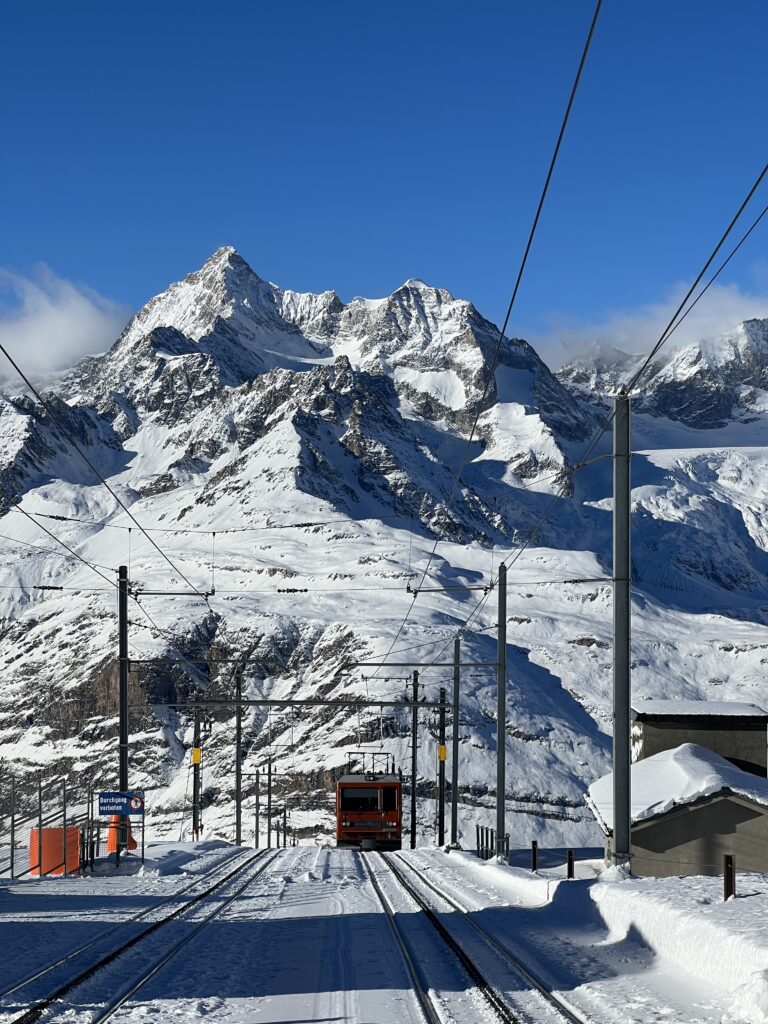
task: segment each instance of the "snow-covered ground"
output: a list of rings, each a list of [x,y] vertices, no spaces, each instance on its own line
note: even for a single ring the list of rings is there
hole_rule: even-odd
[[[481,861],[468,853],[423,848],[401,854],[396,863],[471,957],[535,1024],[559,1018],[489,951],[461,914],[427,887],[415,872],[436,883],[442,895],[470,912],[470,916],[589,1024],[765,1024],[768,1020],[768,942],[763,924],[768,906],[768,876],[740,876],[737,898],[723,903],[720,879],[628,879],[594,861],[579,861],[576,880],[566,881],[563,864],[551,864],[538,872]],[[371,866],[395,912],[395,922],[443,1019],[465,1024],[491,1019],[478,991],[380,857],[306,844],[263,856],[255,865],[274,859],[215,920],[205,927],[111,1018],[135,1024],[140,1021],[298,1022],[346,1021],[352,1024],[406,1024],[423,1020],[403,958],[366,865]],[[0,884],[0,991],[103,932],[111,935],[95,947],[101,955],[146,925],[134,923],[112,933],[115,924],[150,906],[157,917],[182,904],[180,890],[249,862],[254,852],[211,843],[153,845],[141,872]],[[115,994],[158,962],[171,946],[193,930],[211,910],[210,901],[146,939],[46,1012],[41,1019],[89,1023]],[[75,957],[30,987],[0,998],[0,1020],[10,1019],[84,965]],[[235,878],[219,890],[218,903],[235,890]],[[178,892],[178,901],[160,905]]]

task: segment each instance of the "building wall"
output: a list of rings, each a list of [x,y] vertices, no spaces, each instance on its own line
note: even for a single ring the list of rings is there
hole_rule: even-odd
[[[734,796],[720,796],[658,817],[647,822],[634,825],[632,829],[632,870],[636,875],[663,877],[682,875],[722,875],[724,854],[735,856],[736,871],[768,872],[768,810]],[[606,856],[610,857],[610,836],[606,844]]]
[[[684,743],[696,743],[721,755],[743,770],[765,777],[768,773],[768,739],[765,720],[759,719],[718,718],[712,715],[711,719],[696,718],[656,719],[634,720],[632,730],[632,751],[634,760],[646,758],[662,751],[672,749]]]

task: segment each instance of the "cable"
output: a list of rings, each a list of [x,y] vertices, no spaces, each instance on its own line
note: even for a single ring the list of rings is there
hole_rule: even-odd
[[[667,328],[650,352],[643,363],[633,376],[625,387],[628,393],[633,389],[657,353],[677,326],[672,326],[713,261],[768,171],[768,162],[758,176],[752,187],[698,275],[678,307]],[[760,220],[765,212],[765,209],[757,219],[736,248],[716,273],[715,278],[727,263]]]
[[[358,520],[345,518],[317,521],[300,521],[288,523],[267,524],[258,526],[223,528],[217,528],[215,534],[228,534],[258,532],[271,530],[299,528],[303,529],[342,523],[349,525],[369,521],[381,521],[396,518],[403,518],[402,513],[394,513],[385,515],[365,518]],[[131,530],[132,527],[103,520],[85,519],[52,513],[36,512],[35,515],[55,520],[108,529]],[[161,533],[211,535],[212,529],[169,527],[140,527],[143,533]]]
[[[507,328],[517,296],[554,171],[592,40],[603,0],[597,0],[592,20],[555,145],[522,258],[514,284],[511,297],[502,326],[499,331],[499,336],[482,395],[477,407],[468,439],[464,448],[460,462],[454,476],[446,507],[451,507],[462,473],[467,461],[483,405],[494,376]],[[416,599],[415,595],[385,657],[389,656],[401,634],[412,611]],[[441,536],[440,532],[436,538],[417,590],[422,587],[427,576]]]
[[[706,292],[760,222],[768,210],[767,205],[756,218],[683,315],[677,320],[682,304],[677,309],[642,365],[622,387],[627,394],[634,388],[653,357],[681,324],[686,316]],[[526,536],[523,544],[517,551],[512,562],[506,568],[513,566],[538,533],[565,492],[566,487],[564,483],[555,494],[542,515]],[[723,244],[755,190],[768,171],[768,164],[766,164],[729,226],[711,254],[686,297],[686,301]],[[614,420],[615,410],[612,408],[584,451],[571,476],[590,463],[588,459]]]
[[[455,474],[452,489],[447,502],[450,507],[468,457],[484,402],[493,379],[507,328],[517,296],[554,171],[557,160],[590,47],[602,4],[602,0],[597,0],[593,17],[556,142],[522,258],[514,284],[511,296],[488,374],[484,390],[476,411],[469,437],[465,446],[458,469]],[[422,576],[421,587],[427,575],[440,538],[438,535]]]
[[[27,546],[37,551],[59,557],[68,559],[72,557],[71,555],[62,553],[53,549],[46,548],[24,540],[0,534],[0,538],[14,544]],[[99,563],[93,562],[92,564],[109,571],[115,571],[113,567],[105,566]]]
[[[174,572],[178,574],[185,583],[200,596],[203,596],[152,538],[143,528],[131,511],[124,503],[101,474],[59,418],[48,401],[37,390],[12,357],[4,345],[0,342],[0,350],[48,414],[51,420],[81,457],[138,529],[142,531],[153,546]]]
[[[14,504],[13,507],[20,512],[56,542],[66,549],[70,554],[100,576],[115,589],[117,589],[117,583],[107,577],[93,564],[88,561],[79,554],[62,540],[56,536],[42,524],[38,522],[35,518],[18,504]]]

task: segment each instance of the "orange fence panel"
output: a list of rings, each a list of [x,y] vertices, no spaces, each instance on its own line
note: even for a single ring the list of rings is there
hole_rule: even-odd
[[[30,874],[35,875],[63,874],[65,864],[64,850],[65,844],[65,829],[60,827],[40,829],[34,828],[30,830],[29,858]],[[66,827],[66,872],[75,872],[80,869],[80,829],[76,827]],[[42,844],[39,843],[42,834]]]

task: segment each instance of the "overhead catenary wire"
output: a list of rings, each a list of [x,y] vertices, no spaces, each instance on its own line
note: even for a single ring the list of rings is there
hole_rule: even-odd
[[[39,522],[16,502],[12,507],[25,516],[39,528],[43,530],[48,536],[61,546],[65,548],[71,555],[98,575],[115,589],[117,589],[117,583],[105,575],[96,565],[85,558],[66,543],[54,534],[49,529]]]
[[[690,311],[710,287],[763,218],[768,209],[766,206],[759,214],[724,261],[720,265],[686,311],[680,316],[682,305],[678,307],[665,328],[638,370],[634,372],[622,388],[627,394],[635,388],[652,359],[675,332]],[[758,176],[738,210],[708,258],[686,297],[690,297],[697,283],[699,283],[718,252],[722,247],[744,209],[768,171],[767,163]],[[513,562],[505,563],[508,569],[515,564],[539,532],[564,494],[567,487],[563,484],[555,493],[542,514],[527,535],[524,542],[514,553]],[[574,470],[577,472],[584,467],[602,438],[611,426],[615,413],[611,409],[583,452]]]
[[[459,464],[453,476],[452,484],[447,503],[448,509],[452,505],[471,447],[485,400],[495,373],[507,329],[525,270],[554,172],[559,154],[592,41],[603,1],[597,0],[592,19],[551,158],[517,274],[504,320],[499,332],[498,339],[481,398],[478,403],[469,436],[463,450]],[[394,648],[413,610],[417,594],[413,598],[397,631],[385,659]],[[417,590],[423,586],[434,558],[442,534],[438,533]]]
[[[763,168],[701,270],[683,302],[676,311],[641,365],[623,386],[627,392],[636,387],[652,360],[723,271],[768,212],[768,204],[763,208],[685,311],[681,313],[682,307],[691,295],[724,244],[747,205],[768,172],[768,163]],[[527,534],[521,546],[512,554],[501,561],[508,569],[516,563],[538,534],[557,504],[564,495],[566,488],[564,483],[556,492],[535,524]],[[575,466],[571,476],[593,462],[590,457],[613,421],[614,413],[613,408],[595,433]],[[480,598],[463,623],[454,633],[435,656],[435,662],[452,641],[462,633],[488,600],[489,593]]]
[[[139,530],[143,532],[151,544],[172,569],[185,583],[201,597],[204,596],[160,547],[152,537],[144,531],[142,526],[130,509],[122,500],[100,472],[69,431],[53,408],[51,404],[35,387],[16,361],[10,354],[5,346],[0,341],[0,350],[47,413],[51,421],[82,459]]]
[[[591,44],[603,1],[597,0],[592,20],[565,111],[527,240],[503,323],[500,329],[494,354],[487,374],[485,386],[475,414],[468,439],[464,447],[459,465],[454,475],[452,486],[448,501],[450,507],[459,484],[462,473],[467,461],[484,403],[494,376],[510,319],[517,297],[553,175]],[[440,538],[438,535],[423,573],[421,587],[426,578]]]
[[[208,536],[212,534],[231,534],[257,532],[285,529],[305,529],[340,524],[351,525],[371,521],[375,522],[404,517],[402,512],[368,517],[362,519],[338,518],[314,521],[308,520],[284,523],[277,523],[235,527],[197,528],[171,526],[167,527],[141,527],[142,533],[194,534]],[[105,520],[89,519],[54,513],[36,511],[35,515],[54,520],[107,529],[130,530],[130,526]]]
[[[42,547],[29,541],[24,540],[6,535],[0,534],[1,539],[13,544],[26,546],[40,553],[53,555],[55,557],[69,559],[73,557],[77,559],[77,555],[65,554],[50,548]],[[94,565],[111,572],[115,571],[114,567],[106,566],[94,561],[87,564]]]

